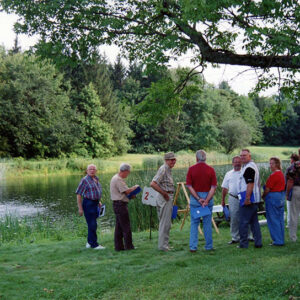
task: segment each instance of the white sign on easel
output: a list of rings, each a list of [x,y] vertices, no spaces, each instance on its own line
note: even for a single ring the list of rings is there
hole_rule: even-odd
[[[157,198],[159,193],[152,188],[150,187],[144,187],[143,192],[142,199],[142,203],[146,205],[157,206]]]

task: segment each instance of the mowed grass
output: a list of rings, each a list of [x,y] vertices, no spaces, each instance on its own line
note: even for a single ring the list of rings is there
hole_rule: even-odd
[[[213,233],[215,252],[203,251],[204,241],[203,235],[199,237],[199,248],[197,253],[188,252],[189,228],[188,221],[181,232],[177,222],[172,228],[170,238],[171,245],[175,249],[166,253],[157,251],[157,232],[152,232],[152,240],[149,240],[149,232],[133,233],[134,244],[138,249],[131,251],[117,252],[113,251],[113,233],[101,233],[101,244],[105,245],[107,249],[100,251],[85,248],[85,238],[70,239],[66,235],[62,241],[43,240],[37,243],[16,245],[2,245],[0,249],[0,299],[297,299],[300,295],[300,268],[299,243],[292,243],[288,241],[284,247],[272,247],[268,246],[270,239],[267,227],[262,227],[263,241],[263,249],[255,249],[251,242],[249,249],[237,249],[235,245],[227,245],[230,238],[229,227],[225,224],[220,225],[220,234]]]

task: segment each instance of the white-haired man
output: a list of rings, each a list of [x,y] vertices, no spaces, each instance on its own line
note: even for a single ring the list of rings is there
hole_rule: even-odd
[[[139,186],[137,184],[129,189],[125,181],[129,174],[131,170],[131,166],[123,162],[120,167],[119,172],[112,177],[110,184],[110,189],[111,199],[113,202],[113,208],[116,218],[114,238],[115,251],[130,250],[135,249],[132,240],[132,233],[130,223],[128,208],[128,204],[129,200],[127,196]]]
[[[97,239],[97,211],[100,201],[102,194],[102,188],[99,179],[96,175],[97,169],[94,164],[88,165],[86,170],[87,174],[81,181],[76,191],[77,197],[77,202],[79,215],[81,216],[84,214],[88,227],[88,236],[87,241],[86,248],[93,248],[97,250],[105,249],[106,248],[98,244]]]
[[[216,174],[214,169],[210,166],[206,164],[206,152],[203,150],[198,150],[196,153],[196,159],[197,163],[189,168],[186,178],[186,184],[191,194],[190,197],[190,206],[191,210],[206,206],[210,209],[210,214],[203,216],[203,226],[205,241],[206,241],[205,250],[213,250],[212,227],[212,219],[213,197],[216,190],[217,184]],[[194,218],[191,213],[190,245],[190,252],[196,252],[198,244],[198,227],[200,222],[200,218]]]

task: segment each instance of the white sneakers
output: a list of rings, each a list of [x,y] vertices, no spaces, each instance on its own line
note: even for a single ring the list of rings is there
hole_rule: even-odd
[[[100,245],[96,246],[98,247],[92,248],[98,250],[102,250],[106,248]],[[86,247],[87,249],[92,247],[91,246],[89,243],[88,243],[86,243]]]
[[[101,250],[105,249],[105,247],[100,245],[98,245],[98,246],[93,249],[99,250]]]

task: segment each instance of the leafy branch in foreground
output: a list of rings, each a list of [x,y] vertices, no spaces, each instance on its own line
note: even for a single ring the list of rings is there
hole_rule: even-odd
[[[113,43],[121,47],[131,60],[138,58],[149,64],[156,65],[163,65],[175,58],[192,50],[192,62],[203,65],[207,63],[224,64],[248,66],[262,70],[269,75],[273,67],[281,69],[281,75],[277,74],[269,78],[259,77],[260,89],[277,84],[284,87],[285,91],[291,90],[298,91],[293,94],[299,98],[299,84],[296,76],[300,67],[300,57],[299,4],[297,0],[252,1],[232,0],[195,1],[177,0],[111,0],[107,1],[89,0],[41,1],[3,0],[1,3],[2,9],[9,13],[13,12],[20,16],[20,20],[15,27],[17,32],[41,35],[41,41],[39,46],[48,44],[50,53],[58,45],[64,45],[58,50],[68,55],[83,58],[88,57],[95,46]]]

